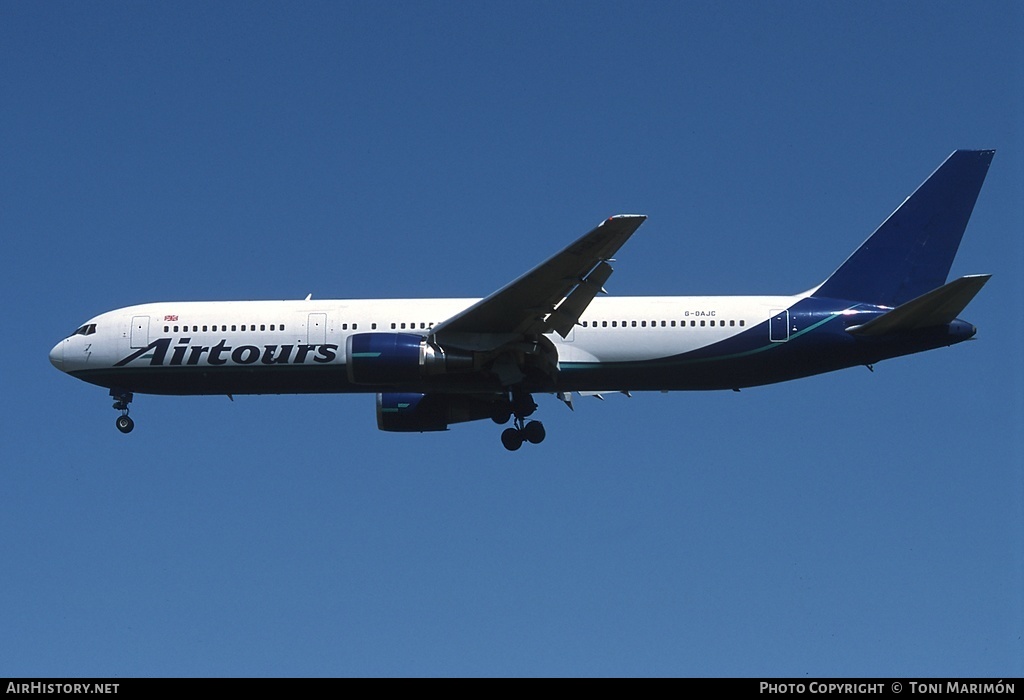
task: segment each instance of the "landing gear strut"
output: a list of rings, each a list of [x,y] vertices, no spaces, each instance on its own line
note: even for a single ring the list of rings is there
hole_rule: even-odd
[[[546,432],[542,423],[538,421],[532,421],[526,422],[526,418],[536,411],[537,406],[530,394],[523,392],[512,392],[511,406],[514,417],[514,427],[508,428],[502,432],[501,439],[503,446],[510,451],[518,450],[525,441],[537,445],[545,439]]]
[[[128,407],[133,398],[133,393],[110,389],[110,396],[114,398],[113,409],[121,411],[121,415],[116,419],[115,424],[119,431],[126,434],[132,431],[134,427],[134,422],[128,415],[129,411]]]

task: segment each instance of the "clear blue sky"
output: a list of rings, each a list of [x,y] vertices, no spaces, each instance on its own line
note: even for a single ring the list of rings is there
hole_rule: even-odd
[[[1024,233],[1024,9],[1016,2],[747,2],[35,3],[0,0],[0,225],[4,331],[0,455],[0,676],[289,675],[746,675],[1019,676],[1024,674],[1024,523],[1022,338]],[[91,316],[116,307],[155,300],[332,297],[482,296],[501,286],[613,213],[646,213],[651,218],[619,254],[611,294],[795,294],[823,280],[955,147],[998,149],[952,274],[995,275],[963,316],[980,327],[975,343],[743,393],[640,394],[577,401],[576,412],[541,396],[547,442],[507,454],[492,423],[462,424],[443,434],[395,435],[376,431],[373,396],[186,398],[136,396],[134,434],[120,435],[105,391],[61,375],[46,361],[50,346]]]

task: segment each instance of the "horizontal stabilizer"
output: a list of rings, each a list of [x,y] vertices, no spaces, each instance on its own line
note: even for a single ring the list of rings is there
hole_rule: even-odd
[[[861,336],[875,336],[949,324],[958,316],[991,277],[991,275],[972,275],[963,277],[916,298],[864,324],[847,328],[848,333]]]

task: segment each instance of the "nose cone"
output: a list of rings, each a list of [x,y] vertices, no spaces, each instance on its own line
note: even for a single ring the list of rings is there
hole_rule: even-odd
[[[61,371],[64,371],[64,347],[65,341],[63,340],[55,345],[49,353],[49,357],[51,364]]]

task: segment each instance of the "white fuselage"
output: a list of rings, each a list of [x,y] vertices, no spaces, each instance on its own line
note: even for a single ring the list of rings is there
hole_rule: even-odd
[[[74,334],[58,343],[49,357],[62,371],[87,377],[90,371],[163,367],[202,367],[211,372],[247,366],[255,370],[276,365],[345,365],[346,338],[355,333],[404,333],[428,335],[432,327],[478,301],[474,299],[394,299],[386,300],[330,300],[202,302],[162,302],[125,307],[96,316],[81,327],[92,332]],[[557,349],[559,362],[572,363],[638,362],[678,355],[712,345],[758,326],[806,295],[788,296],[665,297],[621,297],[595,299],[566,338],[548,334]],[[167,346],[144,350],[162,338]]]

